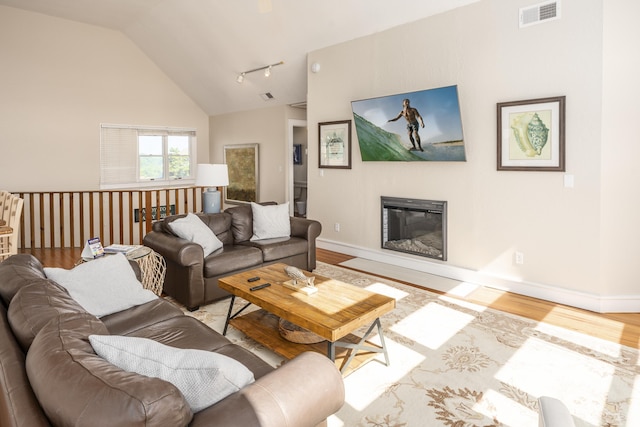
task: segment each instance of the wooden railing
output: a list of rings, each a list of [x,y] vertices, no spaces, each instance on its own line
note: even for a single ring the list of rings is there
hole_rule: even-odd
[[[55,248],[84,247],[86,240],[99,236],[103,245],[118,244],[141,244],[143,236],[151,230],[152,222],[167,215],[201,211],[202,202],[201,198],[203,189],[199,187],[181,188],[140,190],[25,192],[14,192],[24,200],[19,243],[19,248]]]

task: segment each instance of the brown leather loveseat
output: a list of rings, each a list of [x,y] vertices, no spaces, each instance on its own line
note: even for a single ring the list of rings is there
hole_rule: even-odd
[[[297,217],[290,217],[290,236],[256,241],[251,240],[253,233],[253,217],[251,204],[229,208],[220,213],[208,214],[201,213],[197,215],[215,234],[224,246],[205,257],[201,246],[176,235],[169,226],[171,222],[185,217],[184,214],[170,216],[153,224],[152,231],[145,235],[143,243],[164,257],[167,267],[163,291],[184,305],[190,310],[196,310],[199,306],[230,296],[227,292],[219,288],[217,282],[219,278],[262,266],[279,262],[294,266],[304,270],[311,271],[316,268],[316,238],[321,234],[321,225],[318,221]],[[274,206],[274,202],[266,202],[261,206]]]
[[[77,426],[295,426],[313,426],[326,423],[326,418],[338,410],[344,402],[344,388],[341,376],[329,359],[317,353],[305,353],[275,369],[252,353],[230,341],[194,318],[186,315],[173,304],[161,298],[98,318],[84,310],[63,287],[45,276],[41,263],[29,254],[15,255],[0,263],[0,425],[4,427]],[[255,381],[204,409],[193,412],[180,390],[170,382],[120,369],[95,353],[89,335],[138,337],[152,340],[173,348],[203,350],[227,356],[243,365],[254,374]]]

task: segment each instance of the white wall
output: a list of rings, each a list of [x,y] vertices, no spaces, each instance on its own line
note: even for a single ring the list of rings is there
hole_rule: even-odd
[[[638,161],[640,157],[640,135],[632,128],[640,116],[640,104],[637,99],[640,92],[640,28],[636,21],[640,13],[640,2],[632,0],[605,0],[604,4],[603,83],[603,98],[602,111],[603,122],[601,139],[602,151],[602,219],[600,256],[602,261],[601,287],[604,294],[638,295],[640,287],[640,264],[637,257],[640,252],[640,228],[638,224],[638,213],[640,205],[640,192],[637,187],[640,180]]]
[[[522,29],[518,28],[518,8],[532,3],[525,0],[488,0],[354,41],[311,52],[307,61],[321,63],[321,73],[308,73],[308,128],[317,128],[317,122],[352,119],[350,102],[354,100],[458,84],[467,159],[465,163],[445,163],[362,162],[354,136],[352,170],[317,170],[317,150],[309,150],[309,189],[308,216],[324,224],[321,245],[361,256],[397,262],[398,257],[380,249],[380,195],[443,200],[449,201],[449,260],[441,263],[407,255],[416,269],[459,276],[544,298],[554,298],[600,311],[604,299],[636,294],[633,307],[640,310],[640,293],[628,284],[637,282],[636,268],[613,255],[604,254],[620,242],[602,232],[609,228],[619,237],[631,230],[638,235],[629,215],[614,214],[619,210],[637,211],[638,197],[620,197],[618,177],[602,180],[603,173],[620,174],[618,160],[626,158],[624,153],[602,155],[609,145],[603,141],[603,133],[618,138],[622,132],[616,123],[603,123],[603,94],[625,86],[613,76],[603,82],[603,37],[603,13],[602,0],[562,0],[561,19]],[[566,173],[575,176],[575,188],[564,188],[563,173],[496,171],[496,103],[556,96],[567,98],[566,133]],[[624,160],[625,179],[639,180],[630,160]],[[614,7],[606,22],[608,31],[619,13],[634,15]],[[612,198],[624,206],[600,210],[601,202]],[[513,255],[516,250],[524,253],[525,265],[514,265]],[[622,42],[622,30],[617,30],[611,44]],[[309,132],[310,148],[318,143],[314,132]],[[334,232],[333,223],[341,223],[340,232]],[[631,239],[625,238],[624,250],[629,248]],[[616,109],[617,99],[611,99],[611,107]]]
[[[11,8],[0,5],[0,187],[11,191],[94,190],[99,189],[100,123],[106,123],[197,128],[198,161],[209,161],[208,116],[128,39],[119,32]]]
[[[215,163],[222,163],[224,155],[224,145],[258,144],[259,153],[259,201],[274,201],[283,204],[287,199],[286,191],[288,171],[292,164],[292,160],[288,156],[288,119],[305,119],[305,110],[286,106],[278,106],[248,111],[240,113],[232,113],[210,117],[210,133],[211,161]]]

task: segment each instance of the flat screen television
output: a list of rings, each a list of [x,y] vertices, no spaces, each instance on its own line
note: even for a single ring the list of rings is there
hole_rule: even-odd
[[[445,87],[354,101],[352,101],[352,109],[360,153],[363,161],[466,161],[457,85]]]

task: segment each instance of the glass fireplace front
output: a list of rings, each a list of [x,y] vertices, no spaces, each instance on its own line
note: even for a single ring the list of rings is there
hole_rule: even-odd
[[[382,196],[381,200],[382,214],[382,248],[446,261],[447,257],[447,201],[440,201],[398,198]]]

